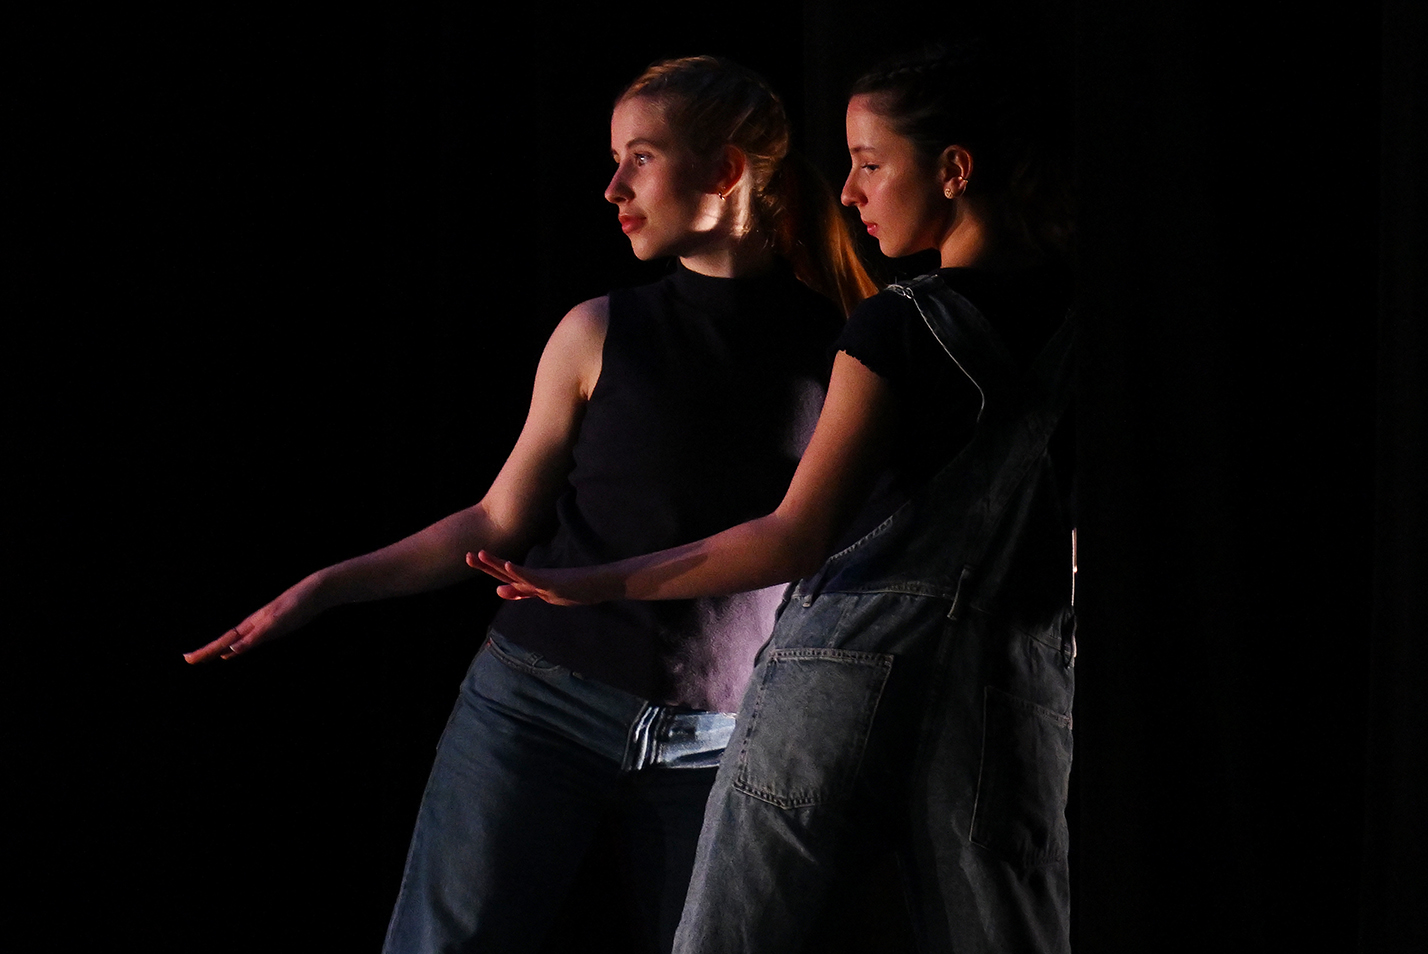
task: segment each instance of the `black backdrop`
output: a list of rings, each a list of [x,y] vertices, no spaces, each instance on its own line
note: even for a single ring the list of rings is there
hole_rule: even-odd
[[[722,52],[763,70],[786,95],[809,155],[840,177],[842,90],[863,66],[909,41],[977,26],[1016,27],[1047,42],[1077,117],[1086,344],[1080,384],[1081,644],[1073,805],[1076,938],[1080,951],[1255,950],[1309,930],[1325,950],[1421,951],[1425,900],[1423,790],[1411,770],[1426,751],[1417,685],[1424,676],[1423,383],[1422,11],[1405,0],[1382,0],[1317,20],[1274,3],[1022,2],[985,10],[949,4],[770,4],[685,17],[615,6],[571,12],[536,2],[498,13],[424,1],[384,10],[219,4],[52,17],[18,31],[10,149],[24,167],[6,186],[12,299],[5,381],[11,624],[7,857],[22,881],[7,935],[49,949],[127,942],[155,951],[374,949],[380,942],[430,752],[495,599],[480,582],[438,594],[338,610],[295,637],[238,662],[193,670],[179,660],[310,569],[389,541],[479,497],[518,431],[541,342],[571,303],[660,272],[633,260],[603,198],[610,98],[651,59],[690,52]]]

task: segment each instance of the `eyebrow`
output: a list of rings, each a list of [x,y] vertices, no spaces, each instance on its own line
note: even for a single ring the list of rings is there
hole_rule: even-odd
[[[662,149],[663,147],[660,143],[644,138],[636,138],[628,141],[625,145],[624,150],[628,151],[638,146],[647,146],[656,149]],[[618,155],[618,151],[612,148],[610,156],[614,157]]]
[[[849,154],[856,155],[862,153],[871,153],[876,154],[877,150],[875,147],[866,145],[849,146]]]

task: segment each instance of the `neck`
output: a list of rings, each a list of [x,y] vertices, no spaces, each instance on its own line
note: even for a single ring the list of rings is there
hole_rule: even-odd
[[[755,230],[750,188],[746,177],[719,200],[711,195],[706,198],[706,211],[714,224],[706,241],[679,257],[681,261],[689,270],[712,277],[735,278],[756,275],[767,271],[772,267],[774,259],[767,236]]]
[[[1038,253],[1012,237],[1009,229],[995,229],[992,211],[978,201],[964,199],[956,203],[953,220],[939,247],[942,268],[971,267],[994,269],[1018,269],[1035,265],[1039,259]]]
[[[972,201],[965,198],[951,203],[952,215],[942,239],[938,245],[942,267],[974,267],[982,265],[990,254],[994,245],[988,224],[980,208]]]
[[[748,235],[700,252],[680,256],[681,263],[691,271],[711,277],[736,278],[764,273],[772,267],[775,255],[759,235]]]

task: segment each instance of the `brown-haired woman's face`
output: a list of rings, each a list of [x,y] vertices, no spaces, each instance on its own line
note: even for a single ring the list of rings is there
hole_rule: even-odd
[[[911,140],[895,131],[887,120],[872,108],[873,98],[869,93],[852,96],[847,109],[847,138],[852,166],[841,194],[842,204],[856,208],[869,234],[877,239],[883,254],[896,258],[939,246],[953,223],[952,204],[945,200],[935,164],[920,153]]]
[[[638,95],[618,102],[611,118],[611,152],[617,167],[604,196],[618,207],[621,228],[629,238],[635,255],[642,260],[664,256],[694,254],[708,241],[717,222],[716,210],[710,208],[712,169],[678,141],[664,117],[658,101]]]

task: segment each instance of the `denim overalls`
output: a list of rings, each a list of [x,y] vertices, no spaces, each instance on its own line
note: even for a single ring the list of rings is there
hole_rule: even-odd
[[[800,952],[812,929],[839,905],[858,905],[856,886],[867,842],[896,847],[914,933],[922,950],[936,952],[1068,952],[1066,799],[1071,756],[1074,638],[1071,606],[1070,536],[1046,449],[1068,391],[1072,329],[1069,318],[1027,375],[1019,373],[981,313],[933,275],[887,290],[911,299],[944,349],[982,392],[982,409],[971,441],[927,486],[882,525],[792,588],[746,694],[706,813],[695,871],[674,950],[685,953]]]

